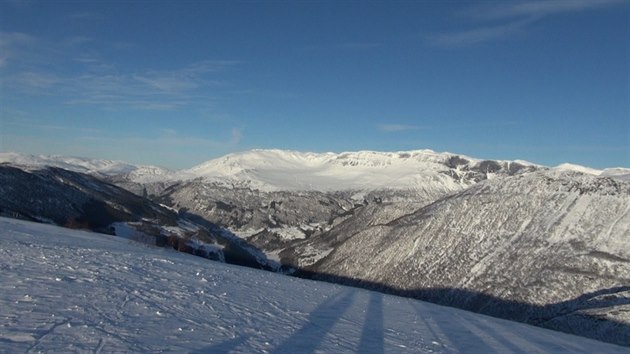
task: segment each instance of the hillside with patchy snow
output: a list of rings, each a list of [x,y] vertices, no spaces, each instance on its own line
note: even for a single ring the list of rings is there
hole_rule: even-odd
[[[402,294],[492,315],[630,345],[630,183],[565,171],[541,171],[522,175],[486,181],[401,216],[392,213],[386,208],[365,209],[326,232],[295,244],[280,253],[280,258],[319,279],[327,279]]]
[[[627,348],[409,299],[336,285],[305,280],[213,262],[163,249],[150,247],[119,238],[8,219],[0,219],[0,352],[160,352],[223,353],[234,352],[287,353],[305,352],[340,353],[628,353]]]

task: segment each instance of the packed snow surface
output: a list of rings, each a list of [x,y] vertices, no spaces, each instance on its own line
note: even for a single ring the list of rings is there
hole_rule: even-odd
[[[404,298],[330,284],[304,280],[210,261],[165,249],[145,246],[125,239],[4,218],[0,218],[0,352],[162,352],[225,353],[229,352],[266,353],[340,353],[349,352],[374,353],[628,353],[629,349],[613,345]]]

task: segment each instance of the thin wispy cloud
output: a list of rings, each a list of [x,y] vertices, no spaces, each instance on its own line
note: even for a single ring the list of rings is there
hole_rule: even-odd
[[[239,144],[243,137],[243,133],[242,128],[238,128],[234,127],[231,131],[231,136],[229,142],[231,145],[235,145]]]
[[[228,70],[240,62],[228,60],[204,60],[192,62],[169,70],[148,67],[139,69],[123,69],[90,48],[94,45],[104,45],[87,36],[76,35],[63,38],[55,41],[17,32],[0,32],[0,80],[8,86],[12,87],[12,94],[32,96],[57,96],[59,102],[71,105],[91,105],[114,111],[125,109],[162,111],[170,110],[187,105],[213,105],[212,88],[226,86],[227,83],[216,78],[218,74]],[[73,70],[58,70],[69,66]]]
[[[67,46],[79,46],[90,42],[94,40],[93,39],[89,37],[85,36],[72,36],[64,39],[63,44]]]
[[[16,70],[24,70],[25,68],[32,71],[37,67],[49,67],[58,66],[64,62],[71,53],[86,53],[85,46],[95,41],[87,36],[76,35],[60,38],[53,40],[47,40],[27,33],[2,31],[0,29],[0,52],[5,60],[5,67],[11,67]]]
[[[194,89],[200,86],[196,77],[183,77],[175,74],[163,73],[145,73],[147,74],[133,75],[131,79],[145,85],[149,88],[153,89],[159,92],[167,93],[170,92],[172,93],[181,92]]]
[[[300,49],[307,51],[331,50],[338,51],[348,51],[346,52],[363,51],[377,49],[384,46],[384,42],[356,41],[349,41],[347,42],[337,43],[317,44],[305,45]]]
[[[437,33],[426,36],[427,41],[432,44],[447,47],[461,47],[475,45],[482,43],[506,39],[526,34],[533,24],[548,17],[579,12],[599,9],[621,4],[628,4],[628,0],[542,0],[517,2],[513,1],[478,5],[459,14],[459,18],[478,24],[469,29]]]
[[[31,0],[5,0],[5,2],[17,8],[22,8],[20,9],[26,8],[31,8],[34,2]]]
[[[36,37],[25,33],[17,32],[10,32],[0,31],[0,46],[5,49],[10,46],[28,44],[33,43],[36,39]]]
[[[82,62],[88,66],[98,65],[101,71],[78,74],[68,74],[61,76],[44,71],[36,72],[22,72],[5,77],[4,81],[10,84],[17,92],[30,95],[58,95],[64,103],[74,105],[96,105],[106,109],[130,108],[144,110],[167,110],[203,101],[207,104],[211,104],[212,98],[198,93],[199,90],[217,84],[216,80],[210,80],[207,76],[207,71],[187,67],[170,71],[149,71],[134,73],[119,73],[109,67],[88,59]],[[193,68],[198,68],[200,63],[192,63]]]
[[[109,106],[122,104],[136,109],[157,110],[166,110],[202,101],[209,105],[213,98],[199,93],[200,89],[221,85],[220,81],[211,79],[210,75],[223,69],[230,65],[226,62],[218,62],[204,61],[191,64],[182,68],[173,70],[151,70],[130,74],[110,73],[86,74],[79,77],[70,78],[66,88],[70,91],[74,91],[76,98],[65,102],[71,104],[97,104]]]
[[[87,134],[97,134],[103,132],[99,129],[75,125],[65,125],[44,123],[40,121],[27,117],[28,113],[12,112],[10,116],[19,116],[19,119],[7,119],[2,121],[8,126],[12,126],[33,129],[48,133],[52,131],[59,132],[63,132]]]
[[[173,129],[167,128],[162,128],[158,130],[158,131],[165,135],[168,135],[173,136],[177,135],[177,131]]]
[[[531,1],[517,2],[513,1],[497,3],[492,6],[482,5],[468,11],[468,15],[479,19],[507,19],[519,17],[535,17],[539,18],[554,15],[577,12],[596,9],[626,3],[627,5],[628,0],[546,0],[542,1]]]
[[[364,50],[375,49],[383,46],[383,43],[379,42],[347,42],[339,44],[336,47],[340,49],[353,50]]]
[[[218,141],[187,136],[164,136],[148,137],[142,136],[120,137],[116,137],[96,135],[90,136],[81,136],[77,140],[94,144],[102,144],[116,146],[123,146],[130,150],[147,151],[155,151],[156,148],[163,149],[171,149],[181,147],[189,147],[202,148],[210,150],[225,146],[225,142]]]
[[[178,93],[193,90],[202,86],[220,83],[220,80],[212,80],[208,78],[209,74],[220,72],[238,63],[235,61],[208,61],[210,60],[192,63],[182,68],[168,71],[162,70],[152,70],[132,75],[132,79],[162,93]]]
[[[17,86],[32,89],[46,89],[51,87],[60,81],[60,78],[59,78],[53,74],[46,73],[28,72],[23,72],[13,76],[10,81]]]
[[[455,47],[468,46],[490,41],[505,39],[524,32],[524,28],[534,20],[527,20],[511,22],[501,25],[475,28],[473,29],[455,32],[437,34],[429,37],[429,41],[433,44],[449,47]]]
[[[376,126],[378,130],[384,132],[398,132],[411,131],[420,129],[420,127],[414,125],[396,124],[380,124]]]
[[[12,61],[26,50],[24,49],[37,43],[36,37],[20,32],[8,32],[0,31],[0,53],[2,53],[2,67],[6,67]]]
[[[73,12],[69,13],[67,17],[70,19],[77,20],[89,20],[98,17],[95,13],[86,11],[76,11],[78,12]]]

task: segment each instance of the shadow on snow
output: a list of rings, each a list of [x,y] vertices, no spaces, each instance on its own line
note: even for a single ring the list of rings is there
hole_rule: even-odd
[[[490,295],[465,289],[451,288],[424,288],[408,290],[400,289],[383,284],[334,275],[300,270],[293,275],[303,278],[362,288],[388,294],[420,300],[504,319],[521,322],[550,329],[625,346],[630,346],[630,324],[616,321],[593,314],[588,313],[584,310],[630,305],[630,286],[621,286],[587,293],[573,299],[545,305],[540,305],[504,299]],[[378,318],[380,301],[372,299],[368,309],[368,317]]]

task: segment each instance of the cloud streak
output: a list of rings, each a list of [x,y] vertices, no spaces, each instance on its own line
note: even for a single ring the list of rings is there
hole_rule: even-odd
[[[480,5],[467,10],[458,16],[471,21],[481,22],[486,24],[481,24],[469,29],[433,34],[425,37],[430,44],[446,47],[462,47],[476,45],[487,42],[502,40],[525,34],[533,24],[545,18],[558,15],[599,9],[621,4],[627,4],[628,0],[536,0],[534,1],[512,1]]]
[[[525,27],[534,21],[534,19],[526,19],[526,20],[511,22],[501,25],[475,28],[470,30],[438,34],[429,37],[429,41],[434,44],[447,47],[453,47],[470,46],[489,41],[506,39],[520,33],[521,34],[524,32]]]
[[[229,143],[231,145],[235,145],[239,144],[243,137],[243,133],[241,128],[235,128],[237,127],[233,128],[232,127],[231,136]]]
[[[592,10],[619,4],[628,3],[627,0],[539,0],[535,1],[529,1],[519,2],[513,1],[500,3],[491,7],[485,6],[478,7],[470,11],[470,16],[484,20],[506,19],[520,17],[534,17],[539,18],[548,16]]]
[[[68,141],[63,148],[72,152],[73,146],[88,147],[96,152],[107,150],[113,155],[106,158],[120,159],[131,161],[135,160],[158,165],[165,165],[171,168],[183,168],[192,167],[194,161],[198,162],[207,160],[208,154],[214,154],[225,153],[236,147],[243,137],[241,128],[235,128],[224,132],[223,137],[209,137],[209,138],[183,134],[171,129],[159,129],[146,136],[133,135],[127,136],[117,136],[98,134],[76,136],[73,141]]]
[[[12,89],[11,95],[57,97],[58,102],[70,105],[95,105],[107,110],[117,110],[126,109],[160,111],[173,109],[187,105],[211,105],[214,100],[212,89],[230,85],[226,82],[215,78],[219,75],[240,63],[230,60],[205,60],[193,62],[168,70],[151,68],[129,69],[124,70],[113,63],[102,58],[99,53],[89,49],[96,44],[90,37],[77,35],[53,41],[18,32],[0,32],[0,80]]]
[[[376,126],[379,131],[391,133],[392,132],[398,132],[411,131],[420,129],[420,127],[414,125],[394,124],[380,124]]]
[[[37,42],[36,37],[20,32],[10,32],[0,31],[0,53],[2,53],[2,63],[1,67],[5,67],[23,52],[27,47],[31,46]]]
[[[93,134],[102,133],[102,130],[94,128],[74,125],[68,125],[50,124],[30,118],[28,113],[20,112],[11,112],[14,117],[18,116],[20,118],[3,120],[1,121],[8,126],[19,127],[23,127],[36,130],[42,132],[50,133],[51,131],[60,132],[79,133],[84,134],[89,133]]]
[[[209,104],[213,99],[200,91],[205,88],[222,85],[220,81],[208,79],[208,73],[216,72],[217,68],[227,66],[225,62],[214,63],[210,62],[194,63],[179,69],[168,71],[159,71],[155,70],[131,73],[119,73],[105,65],[101,65],[97,61],[87,60],[86,66],[100,65],[99,72],[88,72],[76,74],[57,75],[46,71],[33,71],[21,72],[5,77],[4,81],[11,85],[17,92],[34,96],[54,95],[59,96],[62,102],[72,105],[98,105],[106,109],[129,108],[144,110],[168,110],[185,105],[203,101]]]

